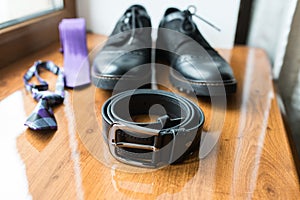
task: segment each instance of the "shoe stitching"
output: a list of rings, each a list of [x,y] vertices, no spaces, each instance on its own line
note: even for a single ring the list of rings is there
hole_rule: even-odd
[[[98,75],[93,75],[94,78],[106,80],[121,80],[119,79],[126,80],[136,80],[133,78],[124,78],[124,76],[120,77],[109,77]],[[141,78],[145,78],[143,77],[147,78],[149,76],[144,76]]]
[[[146,52],[141,52],[133,51],[123,52],[109,51],[104,51],[100,53],[103,54],[112,54],[127,55],[128,54],[139,55],[143,56],[149,54]]]

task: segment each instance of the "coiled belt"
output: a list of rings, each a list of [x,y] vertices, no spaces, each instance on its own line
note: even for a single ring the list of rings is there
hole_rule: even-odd
[[[204,119],[204,115],[201,109],[191,101],[185,98],[166,91],[145,89],[139,89],[137,90],[130,90],[114,95],[105,102],[102,108],[103,126],[103,136],[107,143],[111,154],[118,160],[124,163],[142,167],[148,167],[155,168],[182,161],[185,156],[196,150],[199,146]],[[157,116],[157,120],[153,122],[135,122],[132,118],[136,116],[149,114],[152,116]]]

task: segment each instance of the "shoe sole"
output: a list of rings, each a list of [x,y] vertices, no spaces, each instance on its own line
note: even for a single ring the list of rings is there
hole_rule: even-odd
[[[136,78],[128,77],[122,76],[124,77],[116,77],[110,76],[96,75],[92,74],[92,81],[94,85],[98,88],[100,88],[106,90],[112,90],[116,89],[121,90],[125,90],[141,88],[151,88],[151,73],[150,73],[145,76],[138,79]],[[116,87],[117,85],[117,89]]]
[[[237,85],[236,81],[232,81],[224,83],[225,82],[198,82],[192,81],[185,79],[181,76],[174,73],[174,70],[170,69],[170,73],[169,77],[170,81],[174,87],[175,87],[181,92],[189,93],[194,92],[198,96],[221,96],[234,93],[236,92]],[[192,88],[195,91],[191,91]]]

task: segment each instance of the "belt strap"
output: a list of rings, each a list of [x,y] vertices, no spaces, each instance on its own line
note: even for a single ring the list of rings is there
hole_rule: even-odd
[[[102,108],[103,126],[103,135],[109,147],[111,154],[118,160],[127,164],[143,167],[148,167],[155,168],[182,161],[185,156],[196,150],[199,146],[204,119],[204,115],[201,109],[191,101],[183,97],[166,91],[145,89],[139,89],[137,90],[130,90],[114,95],[105,102]],[[132,118],[139,115],[149,115],[149,111],[152,111],[151,115],[158,116],[157,121],[144,123],[139,122],[135,122]]]

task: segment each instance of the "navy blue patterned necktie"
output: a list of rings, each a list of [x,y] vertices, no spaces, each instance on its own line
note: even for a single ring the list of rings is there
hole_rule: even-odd
[[[62,70],[52,62],[49,61],[45,62],[37,61],[26,73],[23,78],[25,84],[26,90],[32,93],[33,97],[38,103],[32,114],[28,118],[25,123],[25,125],[34,130],[57,130],[57,123],[54,116],[52,109],[53,106],[63,103],[64,97],[64,75]],[[58,75],[55,92],[48,91],[48,86],[47,82],[42,79],[39,75],[39,68],[43,68],[50,71],[55,74]],[[28,82],[34,76],[36,76],[41,85],[36,85]]]

